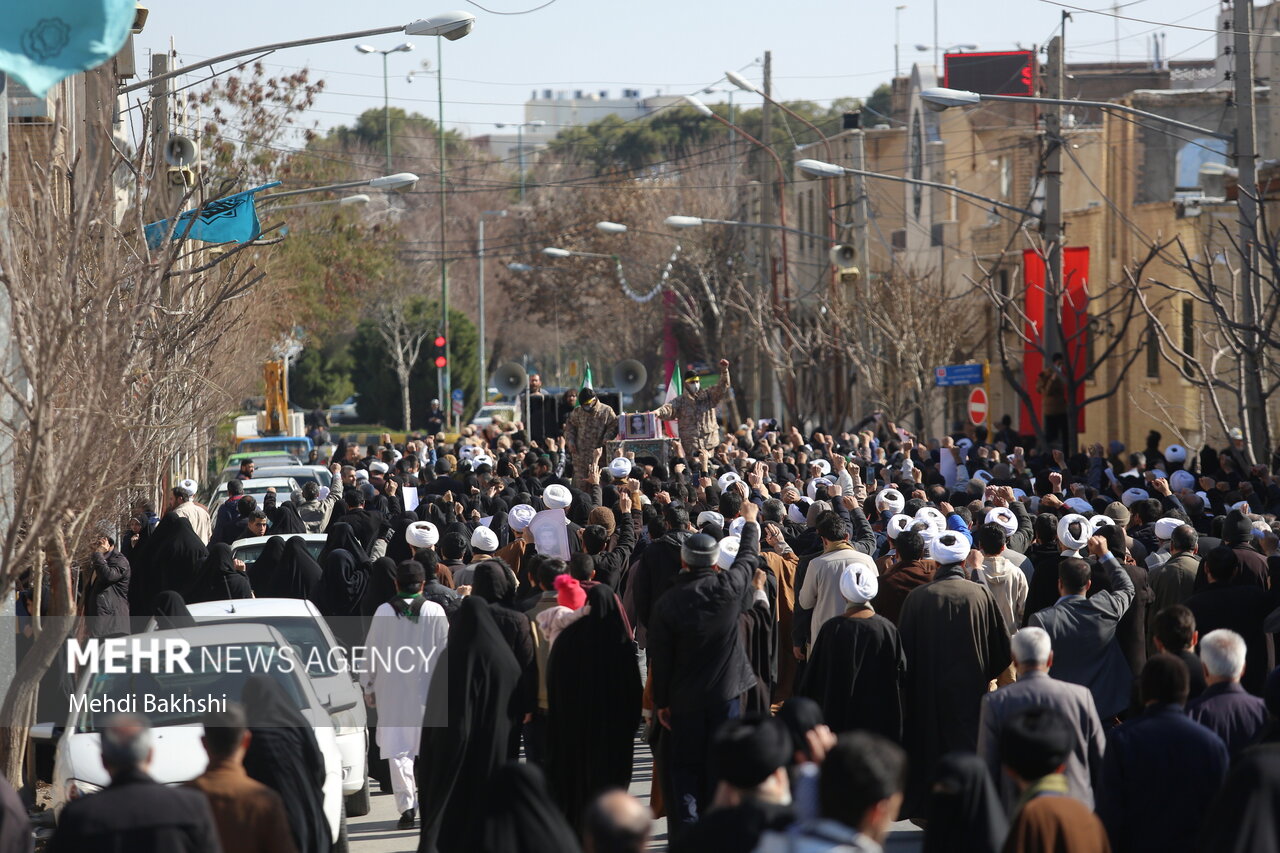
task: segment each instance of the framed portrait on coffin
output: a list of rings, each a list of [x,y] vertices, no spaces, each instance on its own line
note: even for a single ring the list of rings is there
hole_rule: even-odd
[[[619,439],[624,440],[650,440],[658,437],[657,422],[657,415],[651,412],[625,413],[619,417]]]

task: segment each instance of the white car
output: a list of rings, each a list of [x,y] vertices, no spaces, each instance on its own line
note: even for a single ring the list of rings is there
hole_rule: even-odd
[[[255,478],[268,478],[291,477],[297,481],[300,485],[304,485],[308,482],[314,482],[319,486],[330,486],[334,477],[325,465],[264,465],[257,467],[254,473]]]
[[[264,549],[267,542],[276,536],[280,536],[286,540],[294,538],[302,538],[305,549],[313,559],[317,559],[327,540],[326,534],[269,534],[264,536],[243,538],[235,541],[231,546],[234,558],[242,560],[248,568],[254,564]]]
[[[357,408],[357,401],[355,396],[351,396],[339,404],[332,406],[327,410],[331,423],[335,424],[348,423],[359,423],[359,416]]]
[[[498,420],[508,423],[523,420],[522,410],[513,404],[498,403],[482,405],[470,422],[472,426],[487,426]]]
[[[263,499],[269,489],[274,488],[277,494],[277,500],[281,502],[292,499],[293,492],[301,490],[297,480],[291,477],[280,478],[257,478],[241,481],[244,494],[253,496],[260,507],[263,503]],[[218,509],[227,499],[227,483],[220,483],[217,488],[209,507],[210,513],[216,513]]]
[[[192,616],[198,624],[250,623],[264,624],[276,629],[304,660],[312,658],[327,661],[345,660],[344,652],[324,618],[312,602],[306,600],[282,598],[206,602],[187,605]],[[364,816],[370,809],[367,758],[368,739],[366,710],[361,689],[350,672],[321,666],[308,668],[307,673],[316,693],[333,718],[333,730],[342,761],[342,786],[348,816]]]
[[[145,697],[218,697],[225,693],[228,699],[238,700],[250,674],[246,655],[256,655],[259,662],[272,661],[257,670],[280,683],[312,727],[326,766],[322,802],[336,853],[346,853],[347,843],[341,775],[341,759],[331,717],[299,665],[287,670],[277,652],[290,644],[279,631],[265,624],[226,626],[216,625],[156,632],[147,636],[162,641],[179,638],[189,644],[190,675],[177,666],[172,673],[157,665],[153,671],[119,673],[83,671],[77,679],[74,696],[90,701],[134,695],[138,712],[151,721],[154,755],[148,774],[158,782],[171,785],[186,782],[204,773],[208,757],[201,743],[203,731],[198,710],[144,710]],[[98,792],[111,781],[102,764],[99,728],[103,715],[87,707],[71,709],[56,748],[52,794],[55,818],[68,801]],[[214,660],[228,661],[234,655],[241,663],[236,673],[225,662],[220,670],[208,662]],[[32,729],[32,738],[49,737],[50,723]]]

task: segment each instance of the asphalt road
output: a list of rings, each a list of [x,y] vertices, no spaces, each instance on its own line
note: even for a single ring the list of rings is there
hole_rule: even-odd
[[[404,853],[417,850],[418,830],[399,830],[394,826],[399,817],[392,795],[378,793],[378,786],[374,782],[371,812],[363,817],[349,819],[348,828],[352,851],[356,853]],[[652,779],[652,762],[648,746],[637,738],[635,750],[635,760],[631,793],[647,803]],[[886,844],[887,853],[917,853],[923,846],[923,834],[918,828],[906,821],[900,821],[895,827]],[[666,818],[654,822],[649,850],[666,851]]]

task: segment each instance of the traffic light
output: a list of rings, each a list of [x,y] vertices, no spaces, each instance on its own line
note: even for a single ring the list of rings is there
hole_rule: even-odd
[[[434,363],[437,368],[443,368],[447,366],[448,362],[446,351],[447,342],[445,336],[441,334],[436,336],[434,340]]]

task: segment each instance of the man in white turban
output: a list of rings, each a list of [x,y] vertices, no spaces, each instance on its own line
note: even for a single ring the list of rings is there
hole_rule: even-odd
[[[952,751],[975,752],[977,744],[981,700],[991,683],[1011,662],[1010,637],[996,601],[987,587],[967,579],[964,564],[971,550],[969,541],[958,532],[947,530],[932,538],[929,555],[939,564],[933,581],[911,590],[904,601],[898,623],[907,664],[905,740],[910,746],[910,774],[901,818],[927,817],[926,804],[933,768],[941,756]]]
[[[838,587],[846,606],[843,613],[826,621],[819,632],[798,693],[812,699],[821,706],[825,722],[836,733],[857,730],[872,731],[898,743],[902,737],[903,709],[900,696],[906,664],[898,631],[894,624],[877,613],[872,605],[879,588],[877,574],[857,564],[848,564],[840,570]]]

